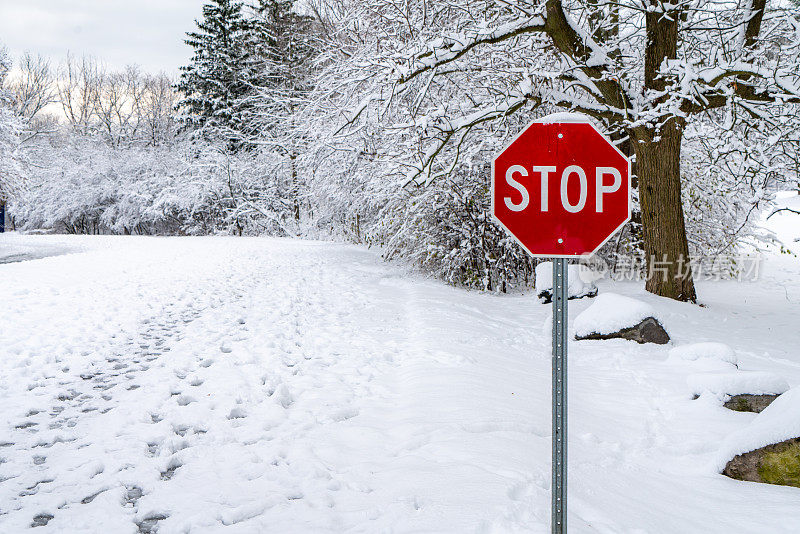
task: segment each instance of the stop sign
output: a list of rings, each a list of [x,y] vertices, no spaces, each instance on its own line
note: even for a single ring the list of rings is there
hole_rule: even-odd
[[[496,220],[533,256],[564,257],[586,257],[595,252],[630,219],[630,161],[586,119],[571,114],[546,117],[530,124],[492,161],[492,212]]]

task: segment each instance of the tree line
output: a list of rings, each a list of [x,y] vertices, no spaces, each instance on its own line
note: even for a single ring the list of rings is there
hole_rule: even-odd
[[[556,111],[577,111],[590,116],[635,163],[635,219],[599,253],[612,264],[618,258],[641,254],[646,276],[658,264],[668,275],[645,277],[648,291],[680,300],[696,300],[691,271],[679,268],[689,258],[729,255],[770,238],[756,224],[777,190],[798,187],[800,75],[800,16],[795,6],[775,0],[695,0],[672,5],[653,0],[448,0],[309,0],[301,4],[288,0],[212,0],[185,40],[194,53],[177,78],[143,73],[134,67],[112,73],[90,58],[69,57],[55,70],[45,59],[27,54],[18,60],[18,76],[8,77],[9,58],[0,61],[4,92],[0,97],[0,188],[16,227],[83,233],[198,234],[221,233],[333,237],[380,246],[387,258],[405,258],[450,283],[501,292],[532,284],[534,262],[490,219],[489,161],[529,120]],[[59,108],[57,120],[45,110]]]

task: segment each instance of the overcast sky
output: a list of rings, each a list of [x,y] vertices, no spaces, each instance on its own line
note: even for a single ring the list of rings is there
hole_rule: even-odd
[[[57,64],[69,51],[76,55],[92,55],[112,68],[120,68],[133,63],[140,65],[146,72],[164,71],[169,74],[175,74],[191,55],[190,49],[183,43],[184,33],[195,29],[194,20],[201,16],[204,0],[0,0],[0,41],[15,59],[24,50],[41,53]]]

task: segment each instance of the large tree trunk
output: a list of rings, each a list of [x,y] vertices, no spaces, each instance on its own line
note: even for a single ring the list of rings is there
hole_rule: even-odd
[[[696,295],[689,260],[690,260],[681,198],[680,155],[683,124],[680,119],[673,118],[667,121],[660,131],[655,133],[645,129],[637,129],[633,134],[639,183],[639,191],[643,229],[643,242],[647,265],[646,291],[678,300],[696,302]]]
[[[681,197],[680,165],[681,143],[684,119],[668,114],[663,114],[655,120],[660,124],[654,128],[643,126],[633,128],[630,134],[635,150],[643,231],[643,241],[647,267],[646,290],[658,295],[684,301],[697,301],[690,266],[690,260]],[[647,40],[644,70],[644,92],[658,95],[667,91],[667,80],[661,76],[660,69],[664,60],[677,58],[678,27],[681,16],[680,7],[664,13],[664,6],[660,0],[648,0],[652,8],[645,16]],[[651,104],[654,108],[664,103],[664,97],[656,97]]]

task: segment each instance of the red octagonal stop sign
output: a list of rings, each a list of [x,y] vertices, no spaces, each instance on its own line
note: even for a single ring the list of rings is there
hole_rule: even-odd
[[[630,161],[587,120],[568,115],[541,119],[530,124],[492,161],[492,212],[497,221],[533,256],[564,257],[586,257],[595,252],[630,219]]]

